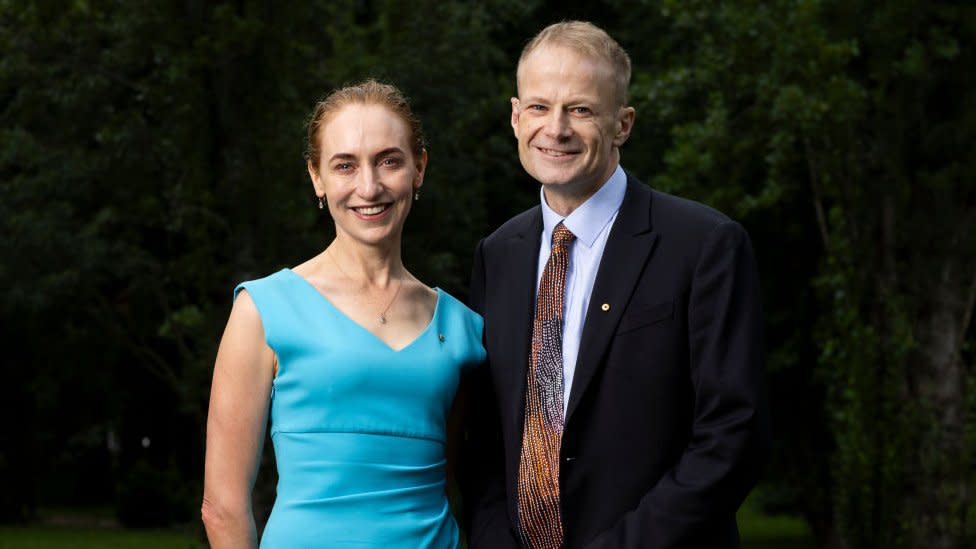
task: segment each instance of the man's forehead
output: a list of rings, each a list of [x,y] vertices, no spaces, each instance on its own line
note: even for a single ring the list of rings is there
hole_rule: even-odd
[[[533,50],[521,60],[517,68],[517,78],[521,79],[526,69],[530,67],[534,70],[540,70],[565,68],[570,70],[587,66],[592,67],[600,72],[605,72],[607,76],[612,76],[613,68],[609,60],[597,55],[565,45],[557,44],[544,44]]]
[[[523,86],[558,86],[572,82],[601,88],[606,84],[613,81],[612,67],[605,60],[582,54],[570,48],[560,47],[542,51],[536,50],[526,57],[520,65],[517,75],[517,83],[522,91]]]
[[[522,58],[519,65],[520,67],[534,60],[541,58],[575,60],[586,60],[596,63],[604,61],[600,56],[595,55],[580,48],[574,47],[567,44],[555,43],[547,43],[539,45]]]

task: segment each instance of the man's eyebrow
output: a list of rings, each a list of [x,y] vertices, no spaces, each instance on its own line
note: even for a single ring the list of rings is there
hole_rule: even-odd
[[[586,104],[591,105],[599,103],[600,99],[598,97],[588,96],[583,96],[581,95],[567,98],[559,103],[567,105]],[[530,103],[551,104],[551,101],[537,96],[527,96],[529,97],[519,99],[520,103]]]

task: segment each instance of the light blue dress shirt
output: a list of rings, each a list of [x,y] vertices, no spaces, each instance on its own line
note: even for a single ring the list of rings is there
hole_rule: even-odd
[[[546,202],[544,192],[540,189],[540,197],[543,220],[543,230],[538,261],[536,296],[545,265],[550,255],[552,231],[560,221],[577,237],[570,245],[570,259],[567,273],[562,332],[563,378],[564,413],[567,406],[574,376],[580,341],[591,294],[604,249],[613,223],[623,201],[626,189],[626,175],[619,164],[608,181],[595,193],[565,218],[551,209]]]

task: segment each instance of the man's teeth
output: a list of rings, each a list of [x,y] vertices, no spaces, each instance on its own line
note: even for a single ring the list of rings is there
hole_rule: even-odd
[[[386,205],[375,205],[377,206],[363,207],[356,208],[356,211],[364,215],[374,215],[380,213],[386,209]]]

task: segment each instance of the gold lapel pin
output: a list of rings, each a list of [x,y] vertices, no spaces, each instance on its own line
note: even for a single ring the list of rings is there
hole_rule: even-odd
[[[601,306],[601,310],[605,312],[607,312],[611,309],[610,304],[606,303],[603,303]]]

